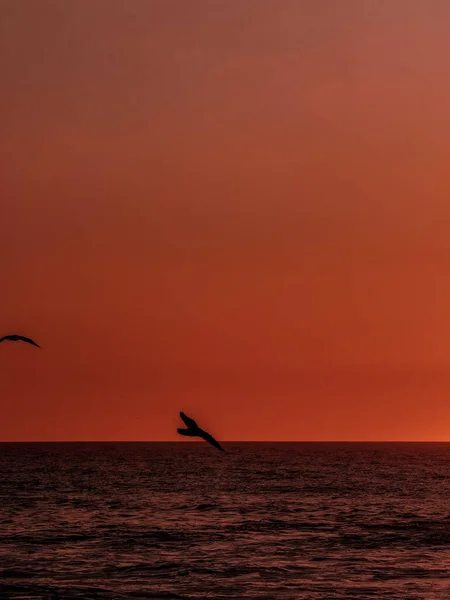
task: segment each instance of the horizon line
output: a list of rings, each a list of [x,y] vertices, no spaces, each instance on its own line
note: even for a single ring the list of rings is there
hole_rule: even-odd
[[[327,444],[336,444],[340,443],[351,444],[410,444],[414,443],[427,444],[431,444],[435,443],[439,444],[446,443],[450,444],[450,440],[221,440],[221,443],[228,444]],[[78,444],[83,443],[98,444],[103,443],[126,444],[204,444],[204,442],[199,440],[194,440],[190,441],[184,440],[0,440],[0,444]]]

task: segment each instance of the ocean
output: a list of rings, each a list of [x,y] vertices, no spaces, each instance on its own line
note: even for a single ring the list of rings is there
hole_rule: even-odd
[[[225,454],[200,441],[175,443],[52,443],[0,444],[0,599],[127,599],[196,600],[255,599],[278,600],[369,599],[450,600],[450,443],[225,443]]]

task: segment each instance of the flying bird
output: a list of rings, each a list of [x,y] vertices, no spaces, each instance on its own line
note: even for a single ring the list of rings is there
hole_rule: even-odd
[[[0,343],[6,340],[13,341],[23,341],[39,348],[41,347],[35,342],[31,339],[27,337],[15,334],[11,335],[7,335],[0,338]]]
[[[199,437],[203,439],[218,449],[224,452],[224,450],[218,442],[208,433],[200,428],[194,420],[186,416],[184,412],[180,412],[180,416],[186,425],[187,429],[178,428],[177,431],[180,435],[192,437]]]

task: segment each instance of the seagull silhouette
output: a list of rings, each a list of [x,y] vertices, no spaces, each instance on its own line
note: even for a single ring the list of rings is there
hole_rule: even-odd
[[[200,428],[194,420],[186,416],[184,412],[180,412],[180,416],[186,425],[187,429],[178,428],[177,431],[180,435],[192,437],[200,437],[218,449],[224,452],[224,450],[218,442],[208,433]]]
[[[11,334],[13,335],[7,335],[0,338],[0,343],[6,340],[13,341],[23,341],[39,348],[41,347],[35,342],[31,339],[27,337],[15,334]]]

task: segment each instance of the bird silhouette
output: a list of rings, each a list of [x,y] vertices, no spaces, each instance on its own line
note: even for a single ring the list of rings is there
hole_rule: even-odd
[[[199,437],[201,438],[221,451],[224,452],[224,450],[218,442],[207,432],[200,428],[194,420],[186,416],[184,412],[180,412],[180,416],[186,425],[187,429],[178,428],[177,431],[180,435],[192,437]]]
[[[27,337],[15,334],[11,334],[13,335],[7,335],[0,338],[0,343],[6,340],[13,341],[23,341],[39,348],[41,347],[35,342],[31,339]]]

